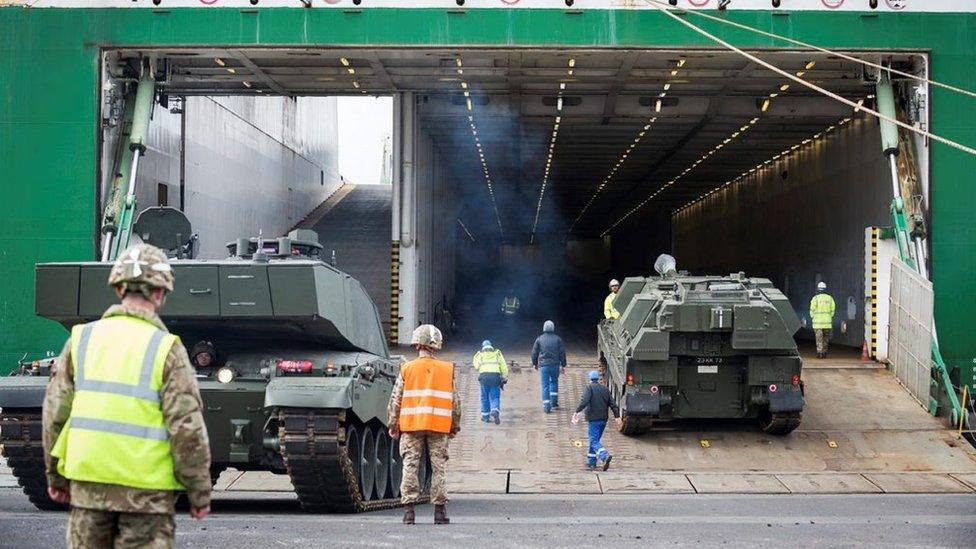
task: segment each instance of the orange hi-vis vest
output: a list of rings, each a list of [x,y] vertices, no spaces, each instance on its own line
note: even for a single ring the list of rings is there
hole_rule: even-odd
[[[446,434],[451,432],[452,424],[454,380],[454,367],[452,363],[425,357],[406,362],[401,368],[401,374],[404,382],[399,421],[400,432],[426,431]]]

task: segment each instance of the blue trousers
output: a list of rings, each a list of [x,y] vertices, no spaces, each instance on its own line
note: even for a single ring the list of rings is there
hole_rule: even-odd
[[[544,410],[548,411],[553,406],[558,406],[558,380],[561,369],[557,366],[541,366],[539,369],[540,373],[542,402]]]
[[[598,458],[605,461],[610,455],[606,448],[602,444],[601,439],[608,421],[590,421],[588,424],[588,431],[589,445],[587,457],[587,466],[595,466]]]
[[[491,412],[500,412],[501,377],[499,373],[484,373],[479,375],[479,380],[481,392],[481,416],[483,420],[488,419]]]

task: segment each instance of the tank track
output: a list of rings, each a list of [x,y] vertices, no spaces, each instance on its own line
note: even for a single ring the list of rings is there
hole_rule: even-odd
[[[313,409],[287,408],[279,411],[279,442],[285,465],[303,510],[314,512],[350,513],[394,508],[401,505],[400,497],[363,501],[360,487],[345,445],[346,415],[344,411]],[[428,502],[429,497],[425,494],[420,503]]]
[[[775,435],[784,435],[788,434],[798,427],[801,421],[801,412],[792,412],[790,413],[773,413],[761,421],[761,427],[763,432]]]
[[[2,445],[2,455],[7,459],[7,463],[31,503],[40,510],[65,510],[67,506],[53,502],[47,494],[47,484],[42,437],[42,423],[40,410],[23,412],[5,413],[0,416],[0,445]]]
[[[625,412],[621,415],[623,416],[622,425],[619,430],[621,434],[628,436],[637,436],[649,432],[652,427],[654,422],[653,418],[645,416],[635,416]]]

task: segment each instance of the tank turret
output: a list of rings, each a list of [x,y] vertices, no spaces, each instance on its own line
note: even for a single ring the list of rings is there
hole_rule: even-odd
[[[173,260],[172,267],[177,282],[161,315],[171,330],[191,341],[204,336],[217,339],[287,340],[292,343],[316,344],[339,350],[362,351],[385,357],[388,353],[380,320],[374,305],[358,281],[334,267],[319,260],[322,248],[313,231],[294,231],[286,237],[271,239],[243,238],[227,244],[231,256],[224,260]],[[118,301],[113,290],[105,284],[111,263],[90,262],[86,263],[51,263],[37,265],[37,315],[57,321],[66,327],[99,318],[106,308]]]

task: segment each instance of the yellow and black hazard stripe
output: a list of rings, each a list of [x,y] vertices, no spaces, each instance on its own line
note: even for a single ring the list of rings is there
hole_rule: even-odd
[[[866,320],[868,324],[869,332],[869,353],[872,358],[877,358],[878,352],[878,254],[879,243],[881,236],[881,229],[877,227],[871,227],[869,244],[867,252],[868,258],[869,275],[867,280],[869,300],[869,306],[866,310]]]
[[[390,285],[391,289],[390,316],[389,341],[391,345],[396,345],[398,341],[398,332],[400,317],[399,309],[400,287],[400,281],[399,277],[400,269],[400,241],[394,240],[391,245],[391,268]]]

